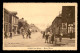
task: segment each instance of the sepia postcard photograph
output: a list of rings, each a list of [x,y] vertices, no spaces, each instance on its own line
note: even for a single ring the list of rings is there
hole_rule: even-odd
[[[26,3],[16,3],[4,2],[3,5],[3,50],[77,50],[77,36],[78,38],[77,29],[77,21],[78,23],[77,19],[78,15],[77,14],[78,9],[76,8],[78,8],[78,4],[76,3],[51,3],[45,2],[47,3],[35,3],[35,2],[33,3],[29,2],[31,3],[24,2]]]

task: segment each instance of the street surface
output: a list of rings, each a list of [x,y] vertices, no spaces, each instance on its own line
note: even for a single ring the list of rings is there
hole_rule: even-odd
[[[68,46],[75,46],[75,40],[73,38],[72,40],[68,38],[63,38],[61,44],[58,40],[57,45],[53,44],[45,43],[45,39],[42,38],[42,34],[39,32],[35,32],[37,33],[32,33],[31,35],[31,39],[27,38],[23,39],[22,35],[13,36],[11,40],[11,38],[4,39],[4,45],[7,47],[54,47],[61,46],[59,47]]]

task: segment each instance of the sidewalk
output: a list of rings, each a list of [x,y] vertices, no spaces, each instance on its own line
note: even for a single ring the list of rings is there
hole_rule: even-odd
[[[59,42],[59,38],[57,38],[57,42],[56,45],[54,44],[52,45],[56,46],[64,46],[62,47],[67,46],[67,47],[70,46],[75,46],[75,39],[73,38],[74,39],[66,38],[62,38],[62,40],[63,41]]]

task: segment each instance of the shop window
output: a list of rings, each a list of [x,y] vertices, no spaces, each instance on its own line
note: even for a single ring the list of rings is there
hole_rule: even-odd
[[[74,31],[73,24],[69,24],[68,27],[68,33],[72,32],[73,34]]]

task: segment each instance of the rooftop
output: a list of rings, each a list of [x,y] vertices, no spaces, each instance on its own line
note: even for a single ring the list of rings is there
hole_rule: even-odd
[[[9,14],[14,16],[19,19],[16,15],[17,15],[17,12],[12,11],[8,11],[5,7],[4,10],[4,11]]]

